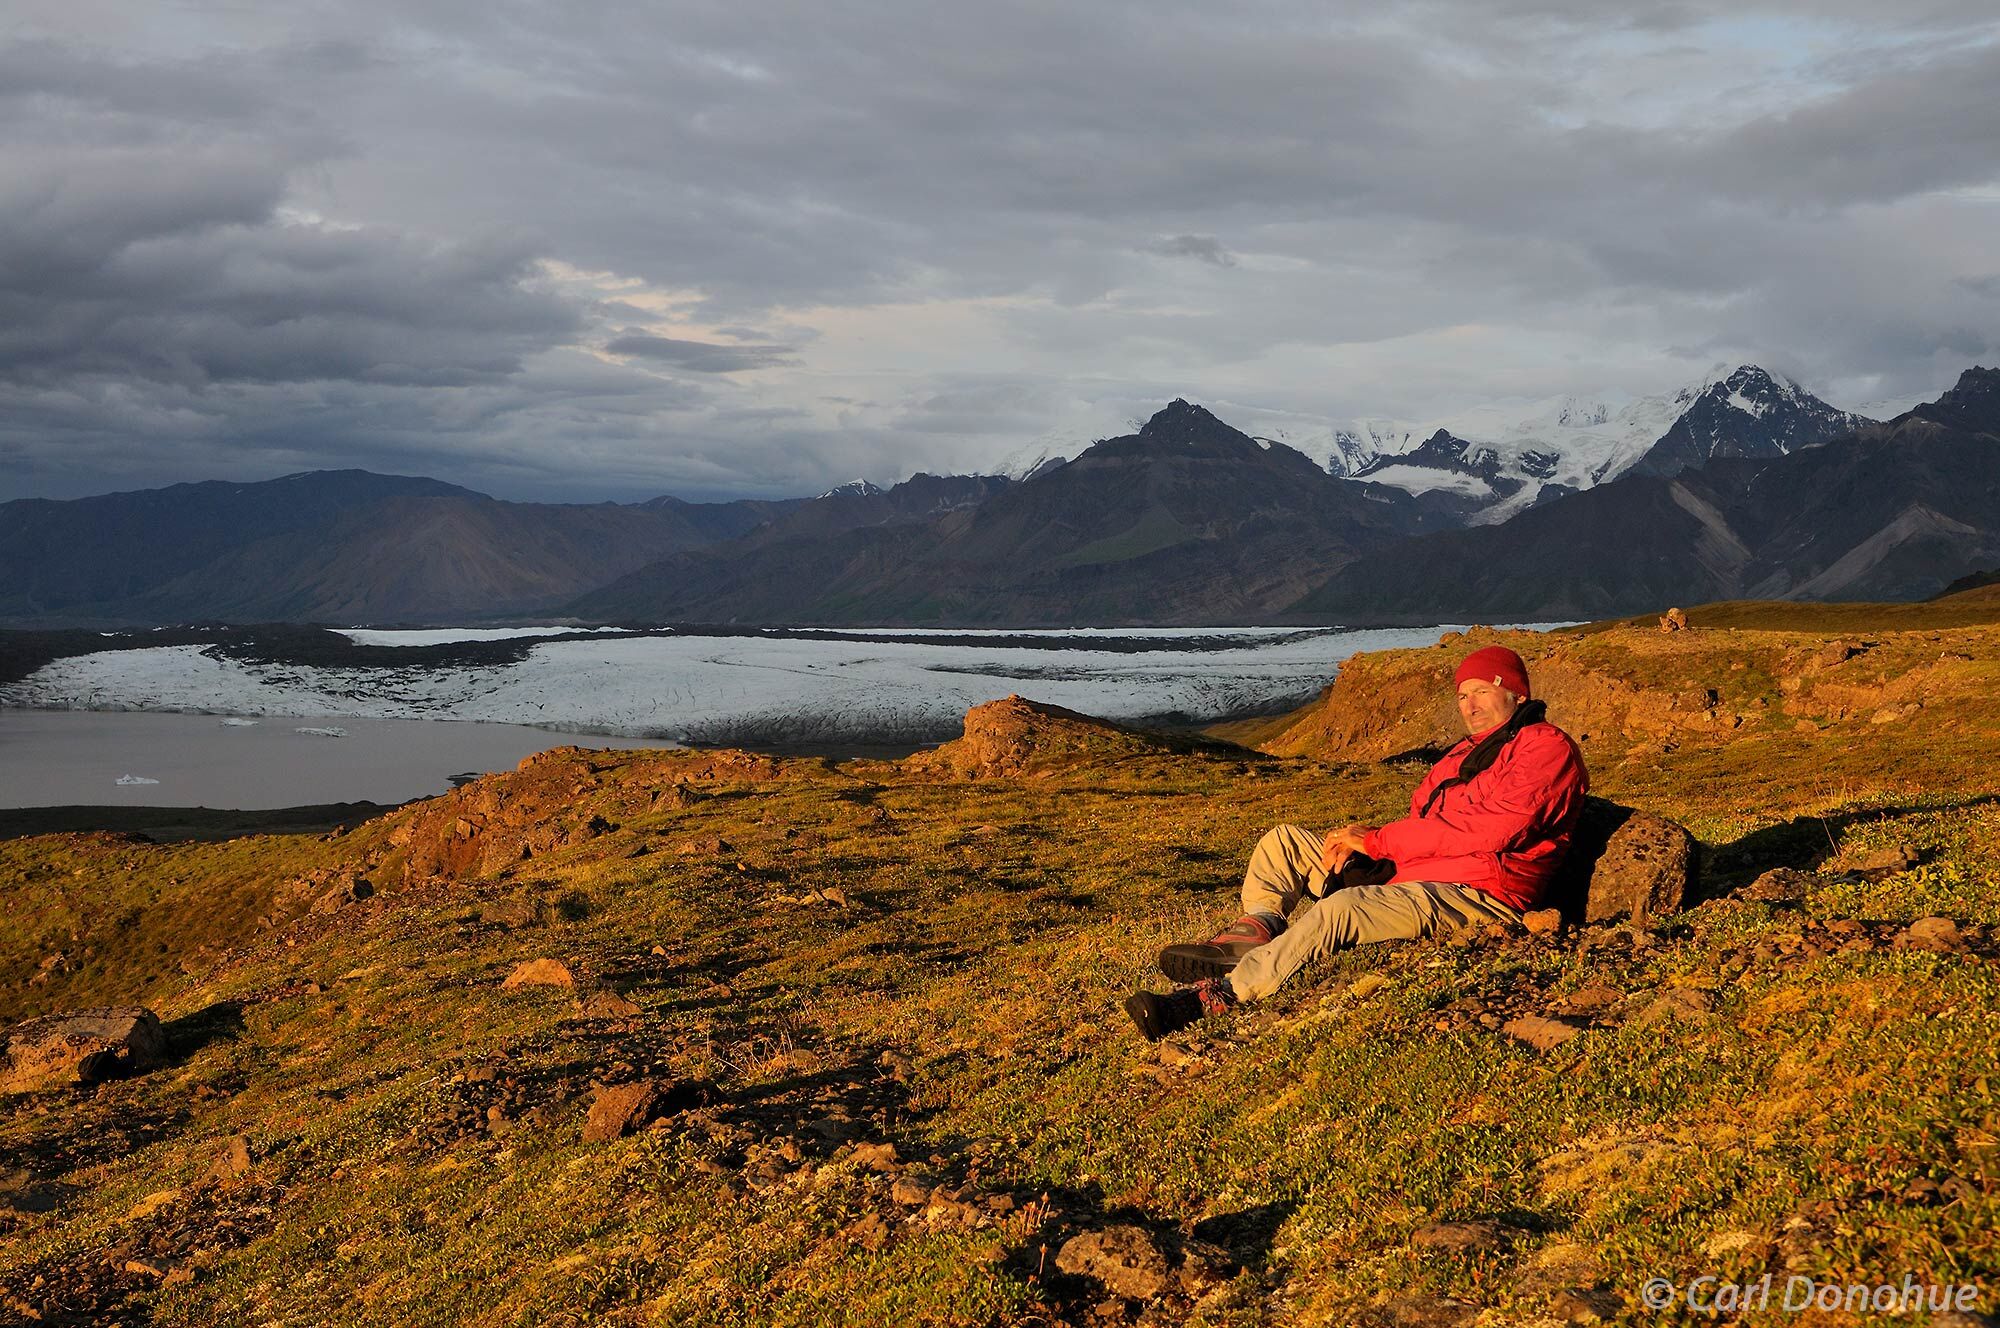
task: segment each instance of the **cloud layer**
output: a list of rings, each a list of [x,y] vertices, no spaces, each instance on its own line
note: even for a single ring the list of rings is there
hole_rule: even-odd
[[[940,6],[915,3],[514,7],[349,3],[303,20],[254,9],[177,7],[116,36],[75,6],[16,5],[0,49],[0,286],[0,496],[75,494],[212,476],[252,478],[335,464],[431,474],[512,497],[720,496],[814,491],[849,477],[985,467],[1023,449],[1071,450],[1185,394],[1251,426],[1303,434],[1355,415],[1431,416],[1502,397],[1662,391],[1724,359],[1763,361],[1845,404],[1930,393],[2000,351],[2000,26],[1980,4],[1660,5],[1623,19],[1579,0],[1450,0],[1343,17],[1306,3]]]

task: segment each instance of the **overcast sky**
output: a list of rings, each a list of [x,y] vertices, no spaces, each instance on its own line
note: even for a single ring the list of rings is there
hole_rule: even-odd
[[[1934,395],[1971,363],[2000,361],[2000,28],[1991,0],[1744,5],[1576,0],[1468,0],[1382,5],[758,0],[572,5],[453,0],[263,5],[10,0],[0,33],[0,500],[344,466],[435,476],[507,497],[578,500],[795,494],[851,478],[981,469],[1032,446],[1073,454],[1180,394],[1251,430],[1302,438],[1358,416],[1424,419],[1500,399],[1653,393],[1742,360],[1784,370],[1839,405]]]

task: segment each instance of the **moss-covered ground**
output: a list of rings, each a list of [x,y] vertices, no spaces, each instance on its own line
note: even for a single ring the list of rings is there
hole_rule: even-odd
[[[1653,924],[1373,947],[1325,963],[1271,1001],[1153,1047],[1135,1036],[1118,1002],[1158,979],[1152,954],[1230,919],[1240,865],[1264,828],[1393,816],[1422,768],[1417,762],[1158,752],[970,781],[888,762],[788,761],[734,781],[702,754],[578,753],[537,767],[598,830],[487,873],[407,874],[416,807],[342,834],[157,846],[104,834],[0,842],[0,1017],[142,1002],[168,1022],[172,1062],[129,1080],[0,1098],[0,1322],[158,1324],[890,1324],[1730,1321],[1640,1302],[1648,1278],[1979,1283],[2000,1297],[2000,977],[1983,928],[2000,927],[2000,708],[1991,657],[1945,639],[1909,648],[1965,655],[1968,676],[1895,723],[1828,711],[1671,741],[1629,736],[1591,745],[1595,791],[1685,820],[1703,841],[1704,876],[1690,908]],[[1783,659],[1810,656],[1818,635],[1760,627],[1749,667],[1626,627],[1581,638],[1685,684],[1786,698]],[[1116,1222],[1143,1227],[1184,1269],[1159,1297],[1129,1302],[1055,1266],[1065,1239]],[[653,1125],[607,1143],[581,1140],[594,1088],[642,1079],[662,1089]],[[1544,1052],[1498,1031],[1516,1013],[1580,1012],[1585,1031]],[[500,987],[518,963],[545,956],[568,965],[577,989]],[[1906,924],[1938,914],[1959,922],[1964,950],[1921,949]],[[1790,898],[1756,899],[1742,888],[1772,866],[1805,873]],[[1460,1250],[1421,1237],[1431,1223],[1498,1222]],[[377,890],[356,903],[324,895],[359,870]],[[213,1171],[233,1135],[248,1141],[249,1169]],[[1860,869],[1892,845],[1916,863]]]

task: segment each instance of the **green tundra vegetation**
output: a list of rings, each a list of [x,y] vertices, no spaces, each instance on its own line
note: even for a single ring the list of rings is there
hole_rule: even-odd
[[[0,1021],[100,1006],[150,1006],[166,1025],[166,1063],[94,1086],[53,1085],[0,1097],[0,1321],[56,1324],[1524,1324],[1721,1319],[1640,1304],[1646,1280],[1978,1283],[2000,1296],[2000,799],[2000,599],[1977,592],[1932,606],[1718,606],[1668,634],[1648,620],[1543,634],[1475,633],[1521,650],[1555,719],[1583,740],[1596,793],[1685,823],[1701,846],[1690,906],[1668,917],[1365,948],[1314,969],[1272,1001],[1150,1046],[1119,1011],[1164,942],[1201,937],[1231,917],[1242,860],[1267,826],[1393,817],[1451,722],[1448,675],[1471,641],[1353,658],[1312,706],[1203,737],[1137,734],[1017,705],[981,710],[960,743],[901,762],[564,749],[345,831],[160,844],[99,832],[0,841]],[[1124,1260],[1065,1257],[1075,1237],[1127,1228]],[[1560,1020],[1560,1040],[1510,1035],[1522,1015]]]

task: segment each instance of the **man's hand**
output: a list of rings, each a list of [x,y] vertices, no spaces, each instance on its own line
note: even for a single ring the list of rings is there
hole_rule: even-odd
[[[1330,876],[1335,876],[1343,869],[1347,861],[1353,854],[1364,850],[1365,836],[1371,832],[1371,828],[1357,823],[1329,831],[1324,837],[1320,864],[1321,870]]]

